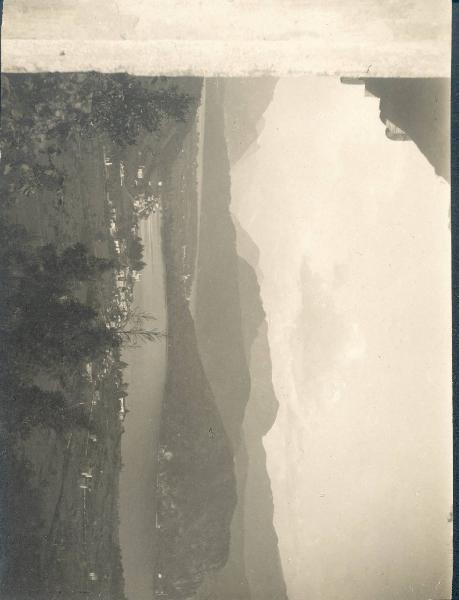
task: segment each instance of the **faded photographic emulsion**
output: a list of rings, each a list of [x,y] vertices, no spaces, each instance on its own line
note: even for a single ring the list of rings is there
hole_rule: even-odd
[[[443,1],[235,1],[9,0],[3,4],[0,160],[0,597],[5,600],[442,600],[451,599],[452,555],[452,484],[450,140],[450,7]]]

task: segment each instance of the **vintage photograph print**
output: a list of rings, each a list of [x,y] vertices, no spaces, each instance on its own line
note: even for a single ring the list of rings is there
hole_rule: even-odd
[[[450,159],[450,79],[440,77],[381,76],[344,74],[339,65],[328,75],[170,76],[162,68],[143,76],[95,68],[67,71],[34,67],[29,39],[30,68],[7,68],[1,74],[0,188],[0,595],[3,600],[444,600],[452,598],[452,477]],[[28,30],[27,9],[20,3],[19,38]],[[26,44],[19,41],[8,56],[20,60]],[[37,61],[49,50],[37,43]],[[56,64],[70,53],[62,48]]]

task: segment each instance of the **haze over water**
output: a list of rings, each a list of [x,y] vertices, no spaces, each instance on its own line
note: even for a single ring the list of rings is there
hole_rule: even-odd
[[[156,460],[160,419],[160,412],[166,375],[166,339],[155,342],[145,342],[136,347],[123,349],[122,360],[130,364],[126,369],[126,381],[129,385],[127,403],[129,411],[124,422],[125,431],[122,437],[122,456],[123,466],[120,477],[120,535],[126,594],[130,600],[151,600],[153,593],[153,578],[156,535],[155,520],[156,482]],[[134,307],[155,317],[155,321],[147,321],[146,326],[165,332],[167,327],[164,282],[164,268],[161,244],[161,218],[159,213],[152,213],[148,219],[140,221],[140,234],[144,248],[144,260],[146,264],[134,289]]]

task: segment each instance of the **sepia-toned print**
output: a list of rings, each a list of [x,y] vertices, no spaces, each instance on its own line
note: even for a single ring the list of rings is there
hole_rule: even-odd
[[[343,64],[328,68],[337,58],[336,47],[319,40],[309,55],[284,68],[328,17],[335,29],[341,9],[332,3],[326,12],[307,2],[287,2],[283,20],[279,2],[268,3],[265,26],[255,18],[261,8],[224,7],[228,22],[212,12],[216,38],[231,46],[230,23],[241,25],[233,49],[264,36],[283,52],[269,68],[267,47],[234,63],[234,55],[202,53],[209,36],[194,1],[184,10],[191,20],[173,26],[169,19],[179,8],[158,2],[158,22],[144,2],[145,20],[124,0],[116,13],[96,6],[88,48],[102,43],[93,59],[84,49],[87,8],[84,3],[8,3],[6,35],[7,65],[1,76],[0,189],[0,597],[5,600],[443,600],[452,598],[452,516],[450,196],[450,80],[435,72],[444,54],[429,51],[447,19],[444,12],[423,28],[422,23],[435,12],[428,1],[416,10],[416,36],[403,19],[413,10],[407,5],[393,24],[395,41],[412,49],[397,64],[388,56],[355,72],[362,55],[348,44],[358,33],[357,21],[343,26]],[[391,1],[368,37],[373,48],[398,6]],[[149,53],[157,40],[163,61],[155,72]],[[173,68],[166,61],[174,35],[180,40]],[[55,10],[56,18],[49,30],[50,46],[40,22]],[[185,61],[183,42],[192,38],[194,51]],[[317,17],[305,36],[306,14]],[[412,61],[419,43],[420,69]],[[169,35],[159,39],[163,25]]]

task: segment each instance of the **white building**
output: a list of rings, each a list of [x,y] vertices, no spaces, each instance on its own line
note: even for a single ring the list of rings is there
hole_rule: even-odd
[[[93,367],[92,363],[86,363],[85,368],[85,372],[89,380],[92,381],[93,377]]]
[[[124,420],[127,412],[125,397],[123,396],[119,398],[120,405],[119,414],[119,418],[120,420]]]

